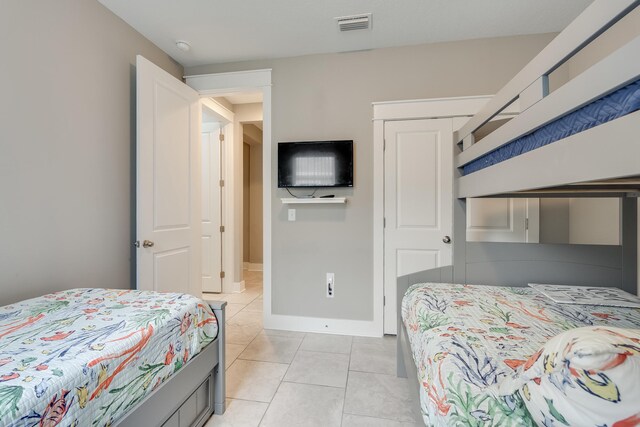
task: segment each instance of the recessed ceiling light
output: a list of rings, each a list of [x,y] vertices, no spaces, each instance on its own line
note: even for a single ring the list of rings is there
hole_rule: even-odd
[[[191,47],[191,46],[188,41],[178,40],[175,43],[177,48],[181,50],[182,51],[186,52],[190,51]]]

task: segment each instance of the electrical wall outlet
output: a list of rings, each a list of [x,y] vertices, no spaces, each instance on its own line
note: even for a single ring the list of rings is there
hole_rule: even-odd
[[[294,209],[288,209],[288,221],[296,221],[296,210]]]
[[[335,280],[334,273],[327,273],[326,276],[326,297],[329,298],[334,298],[335,292]]]

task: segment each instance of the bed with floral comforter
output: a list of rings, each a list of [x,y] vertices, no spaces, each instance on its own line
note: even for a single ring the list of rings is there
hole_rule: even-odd
[[[416,284],[409,288],[402,302],[402,318],[407,332],[419,378],[421,407],[424,420],[427,426],[530,426],[534,424],[522,400],[518,395],[499,397],[486,388],[498,383],[519,367],[549,339],[566,330],[584,326],[603,325],[624,328],[640,328],[640,309],[596,306],[557,304],[530,288],[440,284]]]
[[[217,321],[208,304],[195,297],[185,294],[127,290],[87,289],[73,289],[43,296],[0,308],[0,426],[105,426],[115,422],[216,338],[218,329]]]

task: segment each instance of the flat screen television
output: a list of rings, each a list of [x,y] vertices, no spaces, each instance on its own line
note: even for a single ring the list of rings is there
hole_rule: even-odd
[[[334,141],[284,142],[278,143],[278,188],[331,187],[353,187],[353,140],[348,140]]]

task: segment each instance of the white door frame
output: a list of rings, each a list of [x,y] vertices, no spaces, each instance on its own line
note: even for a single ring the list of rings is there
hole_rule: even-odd
[[[264,315],[265,321],[271,317],[271,194],[272,103],[271,98],[271,69],[185,76],[186,84],[199,92],[201,96],[217,96],[230,93],[252,91],[250,92],[261,91],[263,101],[263,283]],[[231,249],[235,243],[233,238],[236,227],[241,227],[241,224],[235,224],[232,201],[235,196],[235,188],[236,184],[233,179],[228,179],[225,183],[227,194],[231,195],[226,211],[227,215],[225,243],[230,242],[232,246],[226,246]],[[236,152],[236,147],[231,147],[229,143],[235,139],[230,135],[226,135],[227,144],[226,165],[232,165],[235,157],[242,154]],[[231,269],[227,270],[227,274],[232,275],[234,265],[242,260],[236,260],[232,250],[226,251],[231,258]]]
[[[386,121],[421,119],[448,118],[454,118],[454,130],[458,129],[467,121],[469,117],[475,115],[493,96],[473,96],[469,97],[443,98],[401,101],[377,102],[373,104],[373,124],[374,128],[373,161],[373,252],[374,322],[381,336],[384,332],[384,189],[384,129]],[[518,112],[518,105],[515,103],[502,112],[509,114]]]

